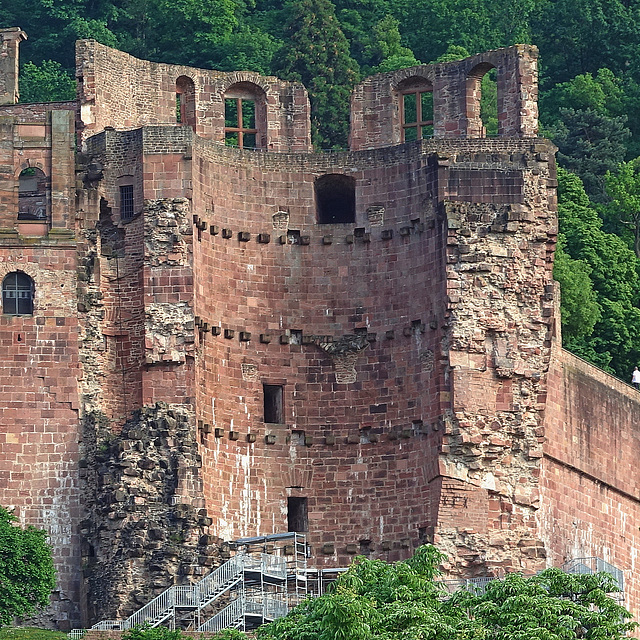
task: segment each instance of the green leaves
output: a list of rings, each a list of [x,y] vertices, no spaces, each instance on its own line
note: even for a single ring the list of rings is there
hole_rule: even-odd
[[[636,624],[628,622],[630,614],[606,594],[618,589],[609,574],[569,575],[553,568],[533,577],[511,574],[503,580],[490,581],[483,592],[459,591],[449,597],[438,580],[438,565],[447,558],[432,546],[422,546],[409,561],[390,564],[381,561],[358,557],[329,593],[300,605],[284,618],[258,629],[258,640],[431,640],[590,640],[621,640]]]
[[[16,518],[4,508],[0,506],[0,625],[8,625],[15,616],[23,617],[33,614],[38,609],[48,605],[50,593],[55,586],[55,574],[50,547],[47,543],[47,535],[45,531],[30,526],[23,529],[15,524]]]
[[[50,60],[46,60],[39,66],[29,62],[24,65],[20,81],[20,96],[21,102],[31,102],[62,101],[75,99],[76,89],[75,79],[63,69],[60,63]]]
[[[285,33],[287,44],[283,49],[277,63],[276,73],[284,79],[301,81],[307,88],[311,104],[312,132],[314,145],[321,148],[346,148],[349,120],[349,102],[351,91],[359,78],[359,66],[349,54],[349,46],[336,17],[334,7],[329,0],[294,0],[289,7],[290,14]]]

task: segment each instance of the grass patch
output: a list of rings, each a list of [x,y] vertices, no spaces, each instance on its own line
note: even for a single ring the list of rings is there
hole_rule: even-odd
[[[17,627],[5,627],[0,629],[0,640],[66,640],[66,633],[62,632],[35,628]]]

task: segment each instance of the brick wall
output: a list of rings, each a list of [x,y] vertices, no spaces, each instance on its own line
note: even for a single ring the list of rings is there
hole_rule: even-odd
[[[207,330],[198,331],[196,358],[197,419],[209,433],[201,432],[206,497],[215,533],[225,539],[287,530],[287,497],[308,498],[310,540],[318,562],[342,565],[368,545],[375,555],[392,559],[408,555],[428,526],[429,480],[436,475],[436,434],[427,435],[425,426],[437,420],[440,364],[437,354],[440,332],[432,320],[443,313],[443,237],[434,217],[434,177],[418,147],[389,153],[270,156],[217,147],[196,139],[193,158],[194,213],[201,222],[194,232],[194,311]],[[315,177],[334,172],[354,177],[356,186],[356,221],[352,224],[317,225],[313,185]],[[263,383],[284,386],[284,424],[264,424]]]
[[[414,86],[431,87],[433,91],[434,137],[439,138],[484,138],[485,134],[480,116],[480,79],[490,68],[497,69],[498,117],[498,136],[508,138],[535,137],[538,131],[537,86],[537,48],[529,45],[516,45],[512,47],[480,54],[455,62],[418,66],[369,77],[355,88],[351,102],[351,119],[350,148],[354,150],[377,148],[397,144],[401,141],[400,102],[399,92],[410,83]]]
[[[49,531],[59,582],[48,619],[60,621],[61,626],[79,620],[80,570],[80,544],[77,526],[80,510],[77,465],[79,436],[77,380],[79,373],[78,350],[78,325],[75,315],[75,298],[76,256],[74,242],[45,240],[27,244],[4,239],[1,244],[0,279],[10,272],[23,271],[33,278],[36,287],[33,316],[0,316],[0,388],[3,399],[0,409],[0,505],[15,509],[21,523],[41,527]]]
[[[238,84],[255,99],[263,118],[258,124],[257,147],[273,151],[310,151],[310,124],[307,92],[301,84],[286,82],[273,77],[266,77],[250,72],[222,72],[143,61],[90,40],[82,40],[77,42],[76,57],[76,75],[79,80],[79,98],[81,125],[84,138],[99,132],[107,126],[119,129],[131,129],[146,125],[165,124],[177,125],[176,106],[176,93],[185,79],[193,83],[193,104],[190,111],[190,125],[198,135],[224,143],[224,95],[232,87]]]
[[[640,611],[640,584],[637,577],[636,550],[639,544],[638,521],[640,515],[637,463],[640,452],[640,434],[637,427],[640,420],[640,399],[635,389],[565,351],[557,349],[552,361],[545,418],[546,436],[541,482],[542,507],[538,517],[541,534],[549,551],[551,564],[559,565],[573,558],[597,556],[624,570],[626,604],[636,617]]]

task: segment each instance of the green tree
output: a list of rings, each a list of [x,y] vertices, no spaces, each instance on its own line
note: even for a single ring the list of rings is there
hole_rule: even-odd
[[[277,74],[284,79],[301,81],[309,91],[314,145],[323,148],[346,148],[349,121],[349,101],[352,88],[359,79],[359,68],[355,60],[350,56],[348,43],[336,18],[334,7],[329,0],[295,0],[290,6],[290,14],[286,30],[287,41],[276,69]]]
[[[66,72],[58,61],[46,60],[39,66],[31,62],[26,63],[22,68],[20,76],[20,100],[27,103],[40,102],[63,101],[76,99],[76,82],[70,73]]]
[[[608,171],[605,176],[606,190],[610,200],[603,208],[603,216],[609,227],[613,232],[628,240],[638,258],[640,258],[640,157],[629,162],[620,164],[615,172]]]
[[[576,333],[569,328],[564,344],[569,350],[626,380],[633,367],[640,359],[640,310],[637,305],[640,300],[640,261],[624,240],[613,234],[604,232],[602,220],[591,203],[579,178],[559,168],[558,211],[560,231],[563,237],[564,249],[571,259],[583,262],[591,271],[588,276],[591,280],[601,315],[594,325],[592,334]]]
[[[375,25],[371,33],[370,39],[365,48],[364,53],[373,73],[386,72],[421,64],[415,57],[410,49],[401,45],[401,36],[399,30],[399,22],[392,15],[387,15]]]
[[[561,233],[555,254],[553,275],[555,280],[559,282],[561,289],[561,316],[563,341],[566,345],[591,335],[596,323],[601,319],[601,312],[590,276],[592,269],[584,260],[574,260],[564,251],[565,238]]]
[[[590,108],[584,109],[560,108],[560,119],[556,124],[553,140],[558,145],[558,161],[564,168],[580,177],[590,198],[597,202],[606,201],[605,172],[613,170],[624,160],[626,153],[626,143],[631,134],[626,125],[626,116],[613,117]]]
[[[48,605],[51,592],[55,586],[55,572],[53,564],[51,549],[47,543],[47,532],[31,526],[21,528],[15,524],[17,520],[8,510],[0,506],[0,625],[8,625],[15,616],[23,617],[31,615],[38,609]]]
[[[553,569],[528,579],[516,574],[491,582],[483,592],[459,591],[447,598],[444,585],[437,582],[438,566],[446,557],[431,546],[419,547],[412,559],[394,564],[358,557],[329,593],[313,600],[306,601],[285,617],[258,629],[257,636],[260,640],[468,640],[476,639],[517,640],[621,640],[636,624],[629,622],[630,614],[606,594],[619,589],[609,574],[583,575],[568,575]]]

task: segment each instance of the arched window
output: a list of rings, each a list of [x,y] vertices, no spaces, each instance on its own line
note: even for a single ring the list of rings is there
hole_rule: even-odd
[[[25,169],[20,173],[19,180],[19,187],[18,198],[19,202],[18,213],[18,220],[27,220],[46,221],[48,218],[48,197],[49,187],[48,180],[43,171],[38,168],[30,167]]]
[[[319,224],[355,223],[355,178],[339,174],[327,174],[318,178],[315,182],[315,195],[317,211],[317,220]]]
[[[260,88],[248,82],[233,84],[226,92],[224,97],[225,119],[225,145],[243,148],[259,148],[265,146],[263,138],[266,128],[265,123],[266,117],[264,111],[264,95]]]
[[[194,127],[196,123],[195,106],[195,86],[193,80],[186,76],[180,76],[176,81],[176,122],[179,124],[188,125]]]
[[[401,142],[417,140],[423,138],[433,137],[433,86],[423,77],[415,77],[405,80],[397,86],[397,93],[399,102],[400,124],[400,138]]]
[[[3,314],[10,315],[32,315],[33,311],[34,283],[31,277],[22,272],[18,271],[7,274],[3,281],[2,288]]]
[[[467,79],[466,100],[467,122],[467,136],[484,138],[498,135],[499,129],[497,98],[497,70],[489,63],[481,63],[472,69]]]

